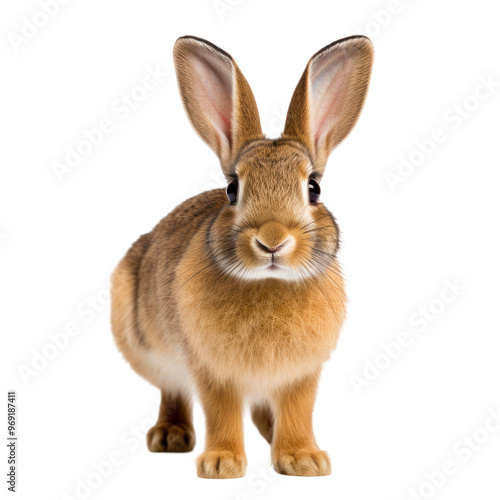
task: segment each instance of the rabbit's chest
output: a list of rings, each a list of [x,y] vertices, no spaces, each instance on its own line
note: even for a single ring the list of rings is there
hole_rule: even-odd
[[[213,373],[217,378],[238,380],[242,382],[291,380],[314,370],[326,360],[335,346],[345,314],[343,294],[331,289],[296,288],[273,280],[263,285],[254,284],[209,292],[195,283],[185,289],[179,297],[178,306],[180,320],[187,345],[194,363],[198,363]]]

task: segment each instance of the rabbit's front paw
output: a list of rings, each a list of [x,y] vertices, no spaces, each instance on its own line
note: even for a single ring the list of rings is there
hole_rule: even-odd
[[[193,429],[189,426],[182,424],[175,424],[168,422],[164,422],[154,425],[149,431],[147,435],[147,441],[148,449],[152,452],[187,452],[192,450],[195,444],[195,435]]]
[[[213,451],[207,451],[198,457],[197,464],[197,470],[199,478],[211,478],[222,479],[243,477],[245,475],[247,462],[245,457],[226,450],[215,450]]]
[[[276,472],[286,475],[303,476],[323,476],[331,474],[331,467],[329,458],[326,452],[312,449],[298,449],[294,450],[288,450],[280,453],[273,457],[273,464]]]

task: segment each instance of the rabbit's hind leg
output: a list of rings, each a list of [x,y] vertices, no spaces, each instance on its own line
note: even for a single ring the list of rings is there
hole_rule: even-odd
[[[271,408],[267,402],[262,403],[256,403],[252,405],[251,410],[252,421],[253,421],[260,433],[270,444],[272,440],[273,431],[274,417]]]
[[[150,429],[147,435],[147,443],[148,447],[151,452],[188,452],[192,450],[195,444],[195,434],[192,419],[192,402],[190,396],[181,394],[173,395],[162,390],[162,396],[158,420],[156,424]]]

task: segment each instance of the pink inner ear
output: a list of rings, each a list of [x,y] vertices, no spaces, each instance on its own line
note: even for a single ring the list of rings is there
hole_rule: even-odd
[[[232,64],[223,60],[207,51],[203,55],[199,55],[193,62],[194,69],[199,76],[195,84],[199,87],[195,90],[198,97],[200,106],[205,112],[208,119],[220,136],[219,141],[225,136],[230,143],[231,137],[232,100],[233,80]]]
[[[349,75],[352,68],[352,61],[342,53],[332,54],[325,53],[312,63],[310,72],[311,90],[310,96],[311,122],[311,127],[316,146],[324,140],[326,136],[335,126],[341,115],[342,110],[347,94],[347,86],[349,79]]]

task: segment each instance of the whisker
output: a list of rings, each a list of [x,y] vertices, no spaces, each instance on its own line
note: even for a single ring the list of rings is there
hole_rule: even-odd
[[[303,234],[307,234],[311,232],[317,231],[323,229],[332,228],[336,227],[332,225],[328,225],[326,226],[322,226],[317,228],[311,229],[307,231],[303,231],[302,235]]]
[[[327,214],[314,220],[305,225],[300,228],[302,230],[312,224],[327,217],[330,217],[330,214]]]
[[[298,216],[296,223],[289,229],[291,230],[295,229],[302,221],[303,220],[306,213],[306,208],[304,207],[301,212],[299,218]]]
[[[336,275],[338,275],[332,265],[330,264],[334,261],[318,256],[311,252],[310,257],[311,255],[311,262],[314,264],[319,264],[327,268],[331,272]],[[343,295],[347,298],[345,292],[341,286],[337,282],[329,273],[323,273],[321,277],[325,277],[331,281]],[[320,268],[319,270],[315,265],[316,270],[320,273]],[[342,279],[339,275],[338,277]]]
[[[321,250],[317,248],[313,247],[312,250],[316,252],[319,252],[323,254],[332,258],[332,259],[336,257],[335,254],[331,254],[327,252]]]

